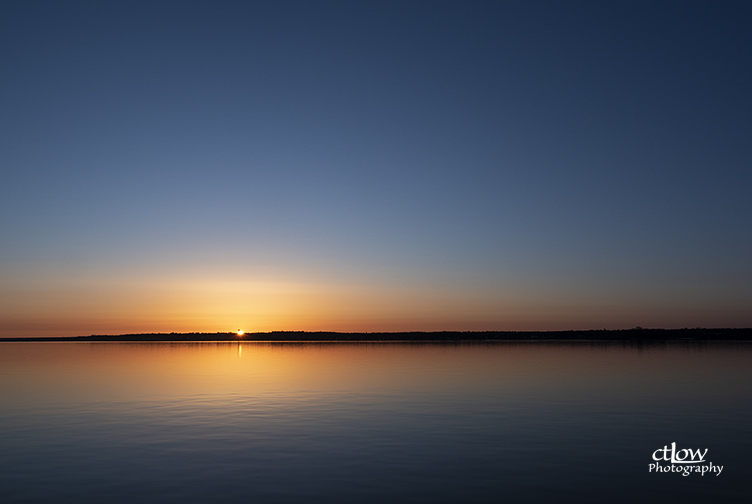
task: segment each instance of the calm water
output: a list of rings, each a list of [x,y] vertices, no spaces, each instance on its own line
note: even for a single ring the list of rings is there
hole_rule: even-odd
[[[449,345],[415,344],[302,344],[0,343],[0,502],[428,502],[547,502],[567,500],[585,502],[749,502],[752,461],[752,344],[677,344],[643,347],[614,344],[505,343]],[[647,472],[654,451],[673,442],[680,448],[708,449],[705,460],[724,467],[720,476]]]

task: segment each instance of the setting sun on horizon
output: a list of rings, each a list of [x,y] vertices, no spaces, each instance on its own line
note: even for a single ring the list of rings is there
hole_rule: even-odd
[[[749,74],[749,28],[730,6],[687,7],[681,20],[666,6],[631,7],[594,3],[586,8],[553,3],[540,8],[501,2],[367,2],[235,3],[189,2],[190,6],[136,1],[78,5],[65,2],[14,2],[2,4],[0,108],[0,337],[210,331],[241,325],[245,331],[349,331],[550,330],[650,327],[752,327],[752,225]]]
[[[731,296],[718,296],[711,301],[689,293],[660,302],[656,295],[640,295],[639,289],[628,290],[628,285],[605,301],[586,291],[547,288],[533,289],[483,283],[466,283],[435,280],[418,285],[403,280],[392,285],[327,281],[285,282],[223,279],[217,274],[191,278],[187,276],[152,276],[141,279],[82,274],[28,281],[8,279],[2,289],[13,292],[0,307],[0,337],[37,336],[67,336],[162,332],[220,332],[234,321],[241,327],[236,333],[280,331],[329,331],[352,332],[550,330],[656,327],[744,326],[746,313],[742,301]]]
[[[0,501],[33,504],[202,502],[297,504],[555,502],[749,502],[752,439],[752,2],[650,0],[9,0],[0,3]]]

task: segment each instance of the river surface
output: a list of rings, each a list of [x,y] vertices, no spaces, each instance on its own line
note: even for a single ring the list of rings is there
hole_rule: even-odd
[[[737,343],[640,345],[582,342],[455,344],[365,343],[28,343],[0,343],[0,501],[7,503],[190,503],[195,502],[326,503],[671,502],[750,502],[752,466],[752,344]],[[677,457],[688,457],[685,449],[706,451],[700,462],[675,466],[715,467],[705,474],[650,471],[650,463],[670,467],[672,442]]]

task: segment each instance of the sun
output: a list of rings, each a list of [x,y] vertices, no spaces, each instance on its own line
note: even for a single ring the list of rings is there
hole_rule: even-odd
[[[242,337],[244,335],[244,331],[243,331],[240,329],[238,329],[237,334],[238,337]]]

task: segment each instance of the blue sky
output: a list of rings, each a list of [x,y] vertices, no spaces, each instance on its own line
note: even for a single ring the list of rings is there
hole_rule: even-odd
[[[176,330],[318,330],[565,329],[752,325],[752,204],[748,195],[752,186],[752,37],[749,32],[752,9],[743,3],[669,2],[4,2],[0,9],[0,302],[0,331],[7,335]]]

